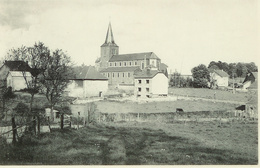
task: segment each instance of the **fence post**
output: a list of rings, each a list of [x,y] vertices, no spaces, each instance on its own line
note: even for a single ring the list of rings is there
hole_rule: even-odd
[[[77,129],[79,129],[79,120],[80,112],[78,112],[77,123]]]

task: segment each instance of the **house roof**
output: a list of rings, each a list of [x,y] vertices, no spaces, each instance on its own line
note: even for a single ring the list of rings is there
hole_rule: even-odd
[[[135,78],[152,78],[159,73],[163,73],[157,70],[144,70],[140,72],[138,72],[135,74]]]
[[[166,64],[162,63],[160,65],[161,70],[162,69],[167,69],[168,67]]]
[[[216,70],[212,71],[214,72],[220,76],[223,77],[229,77],[229,76],[225,71],[221,70]]]
[[[108,79],[98,72],[95,68],[96,67],[90,66],[80,66],[78,67],[74,67],[73,70],[75,72],[76,76],[73,78],[72,79],[89,80],[108,80]]]
[[[31,73],[29,72],[15,71],[9,71],[9,74],[13,77],[24,77],[24,75],[27,77],[31,77]]]
[[[31,71],[31,67],[28,65],[29,64],[23,61],[5,61],[4,65],[2,66],[7,66],[10,70],[11,71]]]
[[[138,53],[126,54],[114,55],[110,58],[109,62],[125,61],[143,60],[146,58],[146,59],[150,59],[152,58],[156,59],[160,59],[160,58],[156,56],[153,52],[145,52],[143,53]]]
[[[134,66],[130,67],[109,67],[101,70],[100,72],[132,72],[137,70],[141,70],[139,66]]]

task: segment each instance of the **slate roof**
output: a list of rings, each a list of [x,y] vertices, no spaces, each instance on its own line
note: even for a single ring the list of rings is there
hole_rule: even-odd
[[[214,70],[215,73],[222,77],[229,77],[229,76],[225,71],[221,70]]]
[[[31,67],[28,65],[29,64],[23,61],[5,61],[4,65],[2,66],[7,66],[10,70],[11,71],[31,71]]]
[[[114,39],[112,29],[111,23],[110,22],[108,27],[105,43],[100,47],[109,46],[113,46],[118,47],[115,42]]]
[[[156,74],[161,73],[163,73],[157,70],[143,70],[145,71],[138,72],[135,74],[135,78],[153,78]]]
[[[114,55],[110,58],[109,62],[125,61],[143,60],[146,58],[146,59],[150,59],[152,58],[156,59],[160,59],[160,58],[156,56],[157,55],[152,52],[145,52],[143,53],[138,53],[126,54]]]
[[[141,70],[139,66],[133,66],[131,67],[109,67],[101,70],[100,72],[132,72],[138,70],[142,71]]]
[[[78,67],[74,67],[73,70],[75,72],[76,76],[73,78],[71,79],[86,80],[109,80],[101,74],[96,70],[94,66],[80,66]]]

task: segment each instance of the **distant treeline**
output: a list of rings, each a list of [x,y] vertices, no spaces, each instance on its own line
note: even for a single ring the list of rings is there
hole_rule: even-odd
[[[209,71],[210,70],[215,69],[219,69],[224,71],[228,73],[230,78],[234,76],[234,78],[239,77],[244,77],[250,72],[256,72],[258,71],[258,67],[256,66],[254,62],[248,63],[241,63],[243,62],[235,63],[229,63],[229,64],[225,62],[217,61],[219,62],[211,61],[208,66]]]

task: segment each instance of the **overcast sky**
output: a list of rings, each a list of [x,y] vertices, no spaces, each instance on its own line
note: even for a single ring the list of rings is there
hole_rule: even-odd
[[[19,47],[23,45],[27,46],[31,46],[36,42],[40,41],[53,50],[58,48],[65,50],[76,64],[94,65],[96,58],[100,56],[100,46],[104,43],[109,21],[111,21],[115,41],[119,48],[119,54],[145,52],[153,52],[174,71],[175,70],[184,74],[191,74],[190,70],[195,66],[202,64],[208,65],[210,61],[223,61],[228,63],[235,62],[257,62],[259,55],[259,31],[257,27],[259,22],[259,7],[256,0],[130,0],[95,0],[81,1],[77,0],[69,1],[56,0],[44,1],[2,1],[0,3],[0,57],[4,57],[9,49]]]

